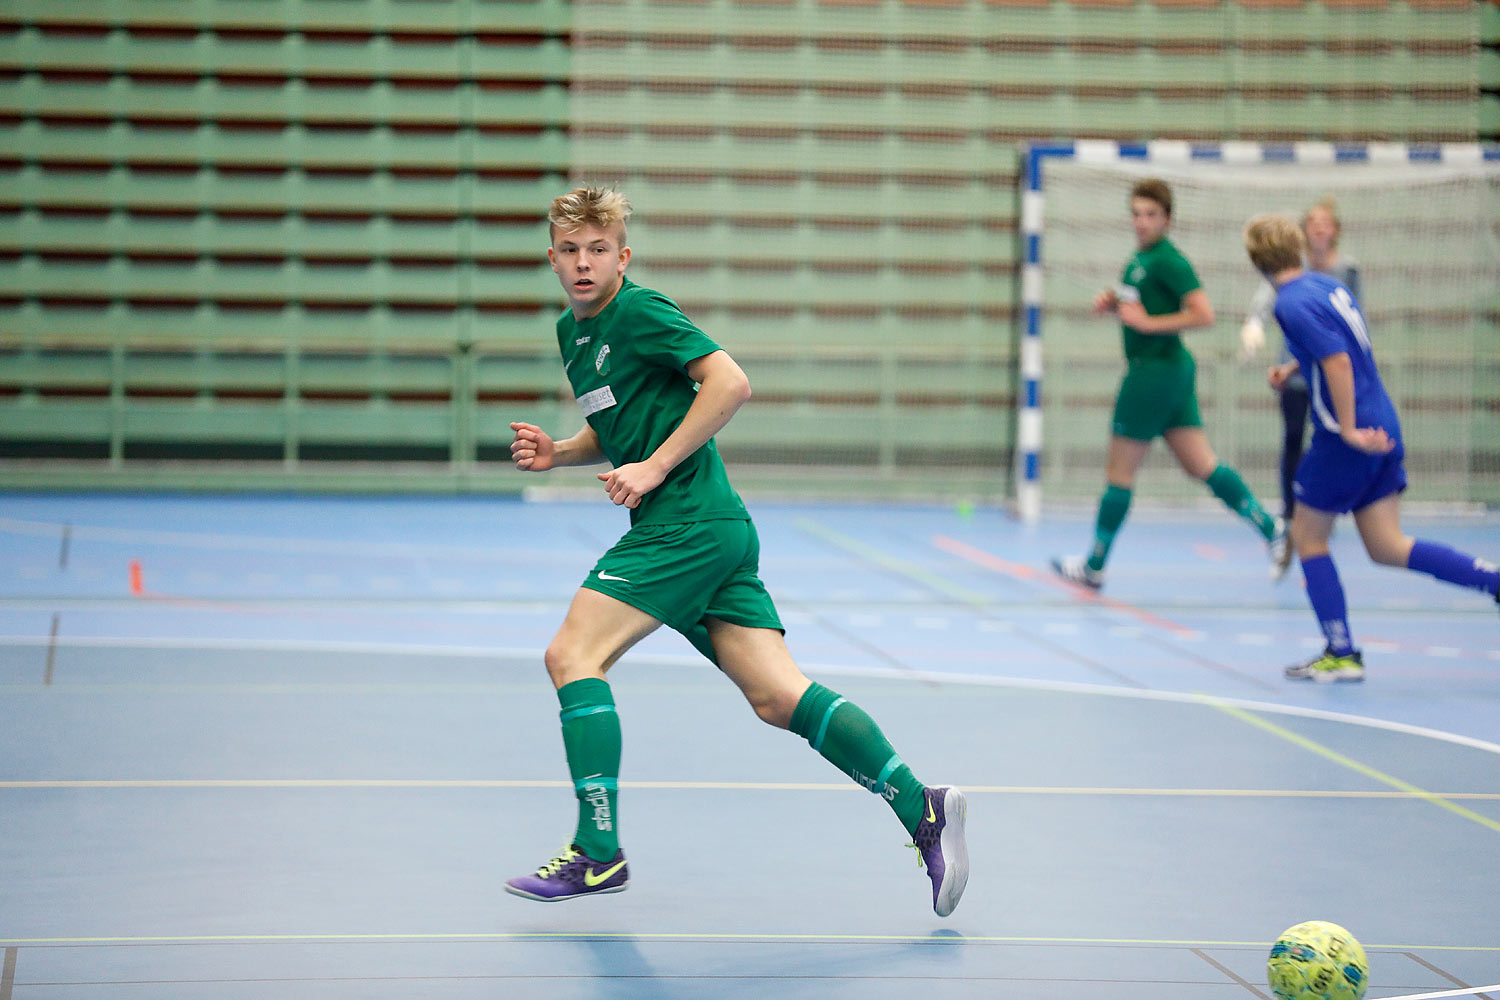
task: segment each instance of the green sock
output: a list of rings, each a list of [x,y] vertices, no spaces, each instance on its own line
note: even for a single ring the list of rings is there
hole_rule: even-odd
[[[827,760],[858,783],[885,799],[909,833],[914,835],[922,815],[924,803],[923,786],[895,751],[873,719],[860,708],[815,681],[802,696],[793,713],[789,728],[804,739]]]
[[[1096,540],[1088,560],[1088,567],[1096,572],[1103,569],[1114,539],[1125,519],[1132,499],[1132,490],[1109,483],[1101,498],[1096,523]]]
[[[1275,520],[1262,509],[1257,500],[1236,471],[1221,463],[1205,481],[1210,490],[1229,508],[1252,523],[1268,542],[1275,534]]]
[[[610,861],[619,849],[617,826],[617,785],[622,746],[621,729],[609,684],[603,679],[587,678],[564,685],[558,692],[562,733],[570,772],[579,802],[579,819],[574,841],[584,854],[595,861]]]

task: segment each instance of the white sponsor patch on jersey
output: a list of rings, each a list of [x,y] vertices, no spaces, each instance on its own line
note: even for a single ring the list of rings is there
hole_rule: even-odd
[[[585,417],[600,411],[616,405],[616,400],[609,385],[577,397],[577,402]]]

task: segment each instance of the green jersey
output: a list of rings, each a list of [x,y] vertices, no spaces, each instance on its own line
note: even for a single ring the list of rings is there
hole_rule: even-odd
[[[568,308],[558,320],[556,329],[565,371],[583,415],[597,435],[605,457],[616,467],[647,460],[679,425],[696,397],[696,385],[686,371],[686,364],[721,348],[697,328],[668,297],[625,279],[614,299],[595,317],[579,321]],[[748,519],[747,509],[732,487],[713,439],[709,441],[669,472],[665,480],[630,511],[632,524],[676,524],[719,519]]]
[[[1184,297],[1201,285],[1190,263],[1168,239],[1164,238],[1150,246],[1137,251],[1126,263],[1121,278],[1122,285],[1135,290],[1148,315],[1162,315],[1180,311]],[[1125,355],[1128,361],[1149,360],[1175,360],[1188,353],[1178,334],[1142,334],[1122,324]]]

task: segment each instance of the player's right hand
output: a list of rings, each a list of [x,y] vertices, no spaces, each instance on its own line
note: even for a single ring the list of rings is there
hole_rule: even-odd
[[[1395,443],[1384,429],[1379,427],[1364,427],[1341,431],[1341,438],[1351,447],[1366,454],[1377,455],[1388,453],[1394,449]]]
[[[1267,373],[1268,383],[1272,390],[1278,392],[1282,391],[1286,382],[1298,366],[1295,362],[1270,366]]]
[[[1094,297],[1092,311],[1096,316],[1114,313],[1118,307],[1119,301],[1114,289],[1106,288],[1098,292]]]
[[[555,447],[553,440],[538,426],[521,422],[512,422],[509,426],[516,433],[510,449],[516,468],[523,471],[545,471],[551,469],[554,463]]]

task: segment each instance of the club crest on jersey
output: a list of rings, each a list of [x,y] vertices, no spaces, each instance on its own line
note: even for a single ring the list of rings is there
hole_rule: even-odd
[[[597,373],[602,376],[608,374],[610,369],[610,364],[609,360],[610,348],[608,344],[603,344],[597,352],[594,362]]]

